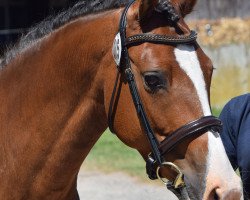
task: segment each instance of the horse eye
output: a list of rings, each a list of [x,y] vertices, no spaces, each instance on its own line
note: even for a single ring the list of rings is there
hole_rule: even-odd
[[[160,74],[156,72],[149,72],[144,74],[144,81],[147,88],[154,92],[155,91],[159,89],[164,87],[165,86],[165,82],[164,79],[161,74]]]

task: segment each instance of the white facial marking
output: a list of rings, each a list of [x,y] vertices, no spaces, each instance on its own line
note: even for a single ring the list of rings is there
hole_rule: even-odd
[[[237,189],[240,191],[242,190],[240,186],[241,186],[241,182],[240,179],[235,173],[231,165],[227,156],[220,137],[219,136],[218,134],[217,138],[214,133],[210,132],[208,132],[208,146],[209,152],[207,158],[207,183],[209,183],[210,184],[206,187],[220,187],[220,192],[222,193],[230,190]]]
[[[240,180],[235,174],[232,168],[228,159],[220,137],[216,137],[212,132],[208,132],[208,144],[207,167],[207,188],[212,187],[217,180],[220,188],[226,190],[234,188],[240,189]],[[196,90],[203,112],[204,116],[212,115],[211,114],[206,87],[202,70],[201,69],[200,64],[194,47],[190,45],[178,45],[175,49],[174,54],[175,52],[176,59],[178,63],[181,68],[188,76],[191,80]]]
[[[200,65],[196,52],[193,46],[189,45],[178,45],[174,52],[178,63],[181,68],[189,77],[193,83],[200,101],[203,111],[205,116],[211,115],[211,113],[209,105],[207,92],[203,74]]]

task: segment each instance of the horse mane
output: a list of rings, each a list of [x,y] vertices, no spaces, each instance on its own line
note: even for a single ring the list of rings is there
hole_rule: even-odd
[[[17,43],[9,47],[2,58],[0,56],[0,68],[7,65],[14,58],[26,49],[47,35],[71,21],[79,17],[82,17],[91,14],[121,7],[126,5],[130,0],[80,0],[74,5],[66,10],[63,11],[56,15],[52,15],[48,17],[44,20],[27,30],[27,33],[22,36]],[[156,9],[157,12],[164,13],[168,20],[174,22],[178,21],[179,17],[175,11],[171,3],[167,0],[160,0]]]
[[[8,48],[4,55],[0,60],[0,68],[6,65],[14,58],[24,50],[28,48],[38,40],[40,39],[69,22],[81,16],[85,16],[89,14],[100,12],[121,7],[128,3],[128,0],[94,0],[88,1],[90,0],[78,1],[74,6],[73,6],[68,9],[61,12],[55,16],[52,15],[28,30],[26,34],[21,37],[17,43],[13,46]]]

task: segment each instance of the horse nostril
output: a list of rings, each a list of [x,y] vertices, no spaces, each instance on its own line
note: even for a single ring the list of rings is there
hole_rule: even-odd
[[[233,189],[221,190],[221,188],[217,188],[213,190],[212,190],[209,196],[208,200],[241,200],[242,198],[242,190],[237,188],[235,190],[235,188]]]
[[[219,197],[215,191],[214,194],[214,200],[219,200]]]
[[[215,191],[217,190],[215,189],[211,191],[209,200],[220,200],[219,194]]]

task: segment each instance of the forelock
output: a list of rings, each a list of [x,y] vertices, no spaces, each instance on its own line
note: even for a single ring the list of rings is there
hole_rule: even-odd
[[[167,19],[174,23],[176,23],[180,18],[180,17],[172,4],[169,0],[161,0],[156,7],[155,10],[160,13],[163,13]]]

